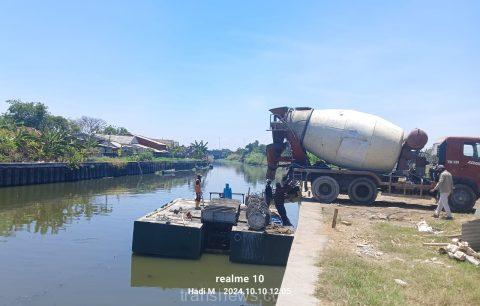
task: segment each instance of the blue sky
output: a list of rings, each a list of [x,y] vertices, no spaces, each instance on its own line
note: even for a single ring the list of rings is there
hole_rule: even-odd
[[[209,141],[210,148],[225,147],[236,148],[256,139],[268,144],[271,136],[266,131],[269,119],[268,108],[280,106],[303,106],[353,109],[375,114],[395,123],[408,131],[416,127],[426,130],[432,139],[447,135],[480,135],[480,2],[476,1],[130,1],[16,1],[2,0],[0,4],[0,101],[15,98],[46,103],[54,114],[75,118],[83,115],[100,117],[115,125],[124,126],[133,132],[147,136],[173,138],[187,144],[195,139]],[[1,102],[0,111],[5,111],[6,104]]]

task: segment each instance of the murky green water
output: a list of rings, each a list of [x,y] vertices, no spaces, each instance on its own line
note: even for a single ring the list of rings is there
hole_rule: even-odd
[[[163,177],[155,175],[135,176],[66,183],[5,188],[0,188],[0,305],[208,305],[274,305],[274,289],[280,286],[285,268],[230,263],[227,256],[204,254],[200,260],[191,261],[131,255],[133,221],[176,197],[193,197],[193,172],[172,177]],[[217,165],[214,169],[204,173],[205,191],[221,191],[226,182],[230,183],[234,192],[260,191],[263,187],[265,169],[238,165]],[[265,294],[230,294],[190,295],[186,294],[188,288],[216,288],[219,293],[225,288],[242,288],[244,293],[251,287],[262,288]],[[232,276],[249,276],[250,282],[223,285],[215,280],[217,276]],[[295,204],[286,204],[292,222],[297,222],[297,209]],[[252,280],[260,275],[264,275],[264,282],[255,284]]]

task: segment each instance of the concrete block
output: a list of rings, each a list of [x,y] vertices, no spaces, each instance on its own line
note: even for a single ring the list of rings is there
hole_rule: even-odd
[[[132,250],[134,253],[169,257],[180,258],[196,259],[200,257],[202,252],[203,230],[203,224],[199,223],[192,224],[187,226],[174,224],[167,224],[163,222],[150,221],[146,221],[144,217],[134,222]]]
[[[212,199],[209,204],[206,208],[202,210],[201,215],[201,220],[203,224],[207,222],[212,223],[219,223],[230,224],[232,225],[237,223],[239,213],[240,201],[231,199]]]
[[[231,234],[230,247],[230,261],[234,262],[254,264],[286,266],[293,239],[293,235],[275,234],[271,234],[263,232],[251,231],[245,229],[237,226],[233,226]]]

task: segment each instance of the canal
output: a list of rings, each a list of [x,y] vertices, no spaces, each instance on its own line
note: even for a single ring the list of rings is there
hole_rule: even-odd
[[[171,176],[148,175],[111,178],[66,183],[0,188],[0,305],[208,305],[274,305],[275,294],[280,286],[285,268],[229,263],[228,256],[207,254],[194,261],[132,255],[131,249],[133,221],[177,197],[193,198],[194,173],[190,172]],[[214,168],[203,173],[205,192],[223,190],[224,183],[230,183],[234,192],[261,191],[264,185],[265,169],[239,164],[216,164]],[[248,277],[248,282],[220,283],[216,277],[230,275]],[[204,295],[188,295],[188,288],[205,288],[215,289],[216,294]],[[297,204],[288,203],[287,210],[292,223],[296,224],[298,217]]]

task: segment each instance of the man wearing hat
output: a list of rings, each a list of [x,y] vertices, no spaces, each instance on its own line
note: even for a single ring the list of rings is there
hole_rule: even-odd
[[[453,192],[453,179],[451,173],[447,171],[443,165],[439,165],[436,169],[440,175],[439,180],[434,189],[430,190],[433,192],[438,191],[440,195],[438,202],[438,205],[433,216],[433,217],[438,218],[443,208],[447,215],[447,220],[453,219],[448,202],[449,195]]]

